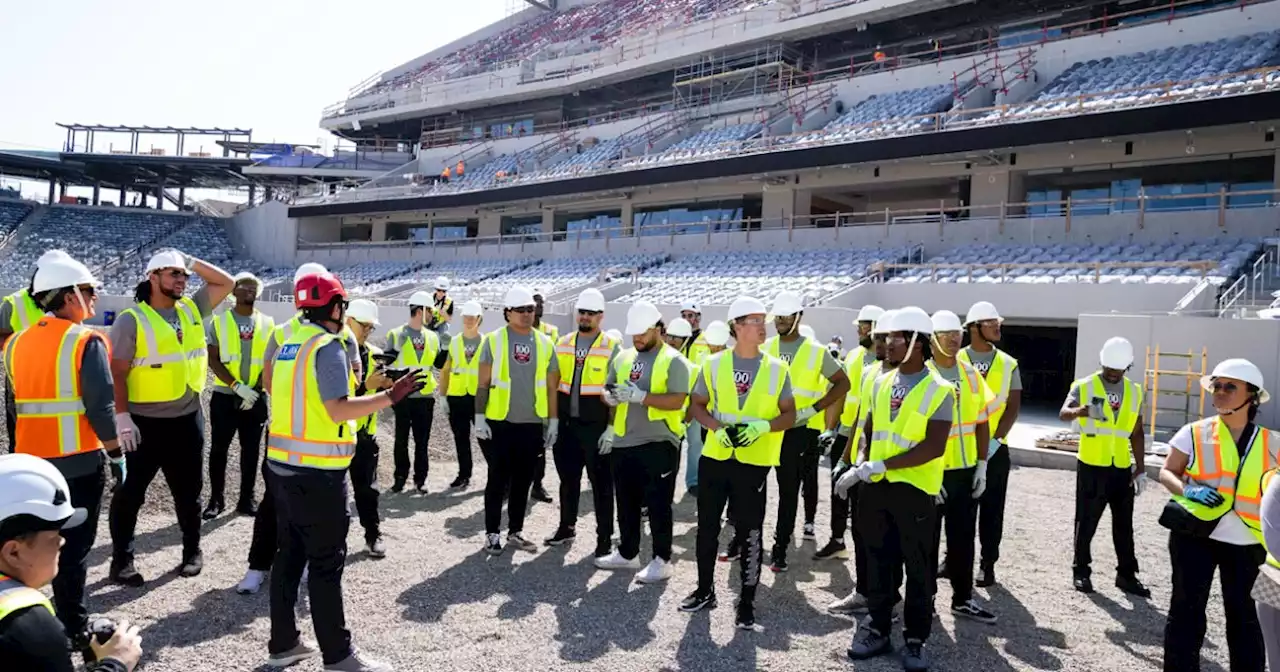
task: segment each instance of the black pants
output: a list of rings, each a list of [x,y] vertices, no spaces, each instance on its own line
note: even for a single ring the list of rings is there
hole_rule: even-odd
[[[1091,573],[1091,543],[1105,509],[1110,505],[1112,518],[1112,536],[1118,561],[1117,572],[1119,576],[1135,576],[1139,570],[1135,549],[1133,519],[1135,494],[1133,489],[1130,470],[1126,468],[1092,466],[1079,462],[1077,466],[1073,572],[1076,578],[1090,577]]]
[[[1011,465],[1008,446],[1004,445],[988,459],[987,488],[979,500],[978,524],[981,547],[981,566],[991,570],[998,560],[1003,533],[1004,516]]]
[[[759,581],[763,559],[762,530],[766,501],[766,487],[769,467],[750,465],[731,459],[723,461],[712,459],[704,455],[699,462],[698,515],[696,551],[699,590],[710,590],[714,588],[714,577],[721,524],[720,517],[727,504],[733,508],[735,535],[743,544],[740,560],[741,599],[753,602]]]
[[[350,633],[346,626],[341,584],[347,549],[346,540],[349,524],[343,471],[298,469],[289,475],[273,474],[270,483],[273,493],[279,531],[274,571],[271,576],[270,597],[271,634],[269,648],[270,653],[285,652],[298,644],[300,635],[297,625],[295,609],[303,568],[309,566],[308,590],[313,627],[326,665],[342,661],[351,654]]]
[[[934,529],[937,510],[934,497],[909,484],[882,481],[861,485],[858,522],[868,550],[869,587],[868,602],[872,627],[886,636],[890,631],[893,605],[899,600],[898,588],[899,574],[905,566],[904,639],[927,640],[931,630],[936,580]]]
[[[1206,610],[1215,571],[1219,574],[1224,608],[1230,672],[1264,672],[1265,652],[1261,629],[1251,591],[1266,555],[1262,545],[1239,546],[1179,533],[1171,533],[1169,543],[1172,572],[1172,596],[1164,633],[1164,672],[1199,672],[1201,668],[1200,654],[1206,631]]]
[[[228,453],[231,442],[238,434],[240,446],[240,469],[241,481],[238,501],[242,505],[251,504],[254,499],[254,491],[260,456],[263,430],[267,417],[266,395],[262,395],[253,407],[247,411],[240,410],[241,398],[235,395],[215,392],[210,397],[209,408],[211,439],[209,462],[210,502],[226,503],[224,496]]]
[[[393,449],[394,463],[394,483],[404,484],[409,477],[410,463],[408,448],[410,433],[412,431],[414,447],[413,464],[413,483],[417,486],[423,485],[427,479],[429,468],[429,440],[435,400],[431,397],[407,398],[394,406],[395,428]]]
[[[615,448],[614,477],[617,489],[620,539],[619,552],[624,558],[633,559],[639,554],[642,529],[642,507],[648,506],[650,531],[652,535],[654,557],[670,562],[672,555],[673,523],[672,505],[680,457],[679,447],[669,442],[655,442],[633,447]]]
[[[522,532],[538,456],[545,454],[543,446],[543,427],[541,423],[511,423],[504,421],[488,421],[494,438],[483,445],[488,468],[488,478],[485,489],[485,519],[486,533],[499,533],[501,526],[501,510],[504,497],[508,497],[508,533],[513,534]]]
[[[466,480],[471,478],[473,471],[473,464],[471,442],[471,426],[474,420],[475,410],[474,396],[470,395],[447,397],[448,415],[450,426],[454,437],[455,447],[459,468],[459,477]]]
[[[613,466],[617,457],[613,455],[600,455],[598,451],[598,440],[608,426],[606,422],[586,422],[573,418],[567,418],[560,430],[559,437],[553,448],[553,458],[560,481],[560,528],[573,528],[577,520],[581,494],[581,482],[584,469],[592,489],[597,541],[610,541],[614,531],[614,507],[615,485]]]
[[[976,473],[976,468],[948,470],[944,472],[943,486],[947,494],[946,501],[938,508],[938,518],[934,528],[934,535],[932,565],[936,568],[939,563],[938,555],[942,531],[945,525],[947,545],[947,570],[953,591],[952,606],[959,606],[969,601],[973,595],[973,580],[978,502],[972,496],[973,479]]]
[[[380,518],[378,508],[379,492],[376,487],[377,479],[377,471],[380,449],[374,437],[362,430],[357,432],[357,439],[355,453],[349,470],[355,503],[360,524],[364,530],[366,542],[372,544],[380,535]]]
[[[775,475],[779,490],[779,495],[775,536],[775,548],[786,549],[791,543],[794,532],[796,515],[800,497],[803,489],[805,523],[812,523],[816,515],[818,500],[818,465],[820,453],[817,443],[818,431],[805,427],[788,429],[784,433],[779,465],[775,469]]]
[[[261,467],[264,484],[264,495],[256,511],[248,557],[249,569],[266,572],[270,570],[274,562],[278,540],[275,498],[270,482],[273,475],[265,460]]]
[[[203,485],[203,429],[199,424],[200,412],[174,418],[154,418],[131,414],[140,434],[140,442],[136,450],[125,454],[128,477],[112,500],[110,510],[110,530],[113,546],[113,563],[132,562],[134,555],[134,539],[139,511],[145,501],[146,490],[159,472],[163,474],[174,501],[177,519],[183,537],[183,557],[187,560],[199,552],[201,531],[200,495]]]
[[[65,542],[61,550],[58,565],[58,575],[52,580],[54,610],[69,636],[86,632],[88,611],[85,605],[85,589],[89,554],[96,539],[106,478],[100,469],[90,474],[68,479],[69,495],[74,507],[86,509],[87,517],[84,523],[73,528],[61,530],[61,535]]]

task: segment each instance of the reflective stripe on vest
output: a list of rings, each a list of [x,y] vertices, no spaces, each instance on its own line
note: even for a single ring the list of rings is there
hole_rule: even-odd
[[[1011,390],[1012,373],[1018,366],[1018,361],[997,347],[990,368],[984,376],[985,381],[996,397],[988,411],[989,415],[988,423],[993,437],[1003,416]],[[969,348],[961,349],[957,356],[957,360],[973,365]]]
[[[1118,415],[1113,413],[1101,376],[1099,372],[1076,381],[1081,405],[1088,408],[1093,398],[1103,399],[1104,419],[1096,421],[1093,417],[1078,418],[1077,422],[1080,429],[1078,460],[1088,465],[1102,467],[1130,468],[1133,462],[1130,438],[1137,423],[1143,397],[1142,390],[1134,383],[1126,378],[1122,379],[1122,397]]]
[[[698,335],[688,347],[688,354],[687,358],[694,366],[701,367],[707,357],[710,353],[710,347],[706,340],[705,331],[700,331]]]
[[[51,615],[55,615],[54,608],[49,599],[45,597],[43,593],[1,573],[0,576],[0,622],[17,611],[35,606],[44,606]]]
[[[789,367],[790,382],[797,410],[813,407],[825,394],[830,384],[822,374],[822,363],[826,350],[811,339],[802,337]],[[780,337],[775,336],[766,341],[760,349],[775,357],[780,357]],[[825,419],[823,414],[817,414],[806,423],[806,427],[821,430],[825,429]]]
[[[550,338],[553,344],[560,339],[558,328],[551,324],[546,322],[541,322],[535,330],[542,333]]]
[[[388,344],[394,344],[398,349],[397,358],[392,366],[396,368],[423,368],[427,374],[420,377],[425,383],[421,393],[428,396],[436,390],[436,383],[434,375],[430,370],[433,366],[439,349],[439,336],[431,330],[423,329],[421,333],[424,339],[424,347],[420,357],[411,339],[411,331],[405,324],[392,330],[388,334]]]
[[[98,450],[103,445],[89,423],[81,392],[79,375],[84,349],[90,338],[102,338],[89,328],[47,315],[33,326],[13,336],[6,345],[6,364],[15,400],[15,451],[47,459],[52,459]]]
[[[135,403],[153,403],[173,401],[181,398],[189,387],[195,394],[204,390],[207,373],[207,348],[198,310],[191,299],[184,297],[176,302],[175,306],[183,333],[181,343],[171,325],[147,303],[139,303],[125,311],[133,314],[136,330],[136,342],[135,355],[127,378],[128,400]]]
[[[509,362],[508,337],[509,327],[503,327],[486,336],[485,345],[489,346],[492,361],[490,387],[485,412],[486,419],[501,421],[506,419],[510,410],[511,388],[511,380],[508,368]],[[535,376],[534,391],[535,413],[537,417],[544,419],[548,418],[548,405],[546,381],[554,346],[550,339],[536,329],[531,331],[535,347]]]
[[[271,423],[267,443],[267,459],[280,463],[325,470],[342,470],[349,467],[354,451],[355,421],[333,422],[321,400],[315,368],[316,354],[322,346],[338,341],[338,337],[315,325],[307,324],[300,326],[276,353],[272,370]]]
[[[762,351],[759,366],[744,403],[740,406],[733,366],[733,351],[725,350],[708,357],[701,371],[710,397],[706,408],[716,420],[725,425],[749,423],[758,420],[770,421],[781,413],[779,407],[782,385],[787,379],[787,364]],[[738,448],[721,444],[713,431],[709,432],[704,443],[703,456],[722,461],[733,459],[746,464],[761,466],[778,466],[784,432],[770,432],[749,446]]]
[[[670,392],[667,386],[669,371],[672,362],[681,357],[677,350],[664,344],[655,357],[649,383],[649,394],[664,394]],[[671,411],[641,406],[647,409],[647,417],[652,422],[664,422],[672,433],[678,437],[684,436],[686,427],[683,421],[685,413],[683,408]],[[638,353],[633,347],[620,352],[615,361],[615,382],[620,385],[628,382],[633,365]],[[621,437],[626,435],[626,421],[631,403],[624,403],[616,406],[613,425],[616,436]]]
[[[872,423],[873,433],[870,439],[869,460],[881,462],[908,451],[925,439],[929,419],[942,403],[953,403],[953,386],[931,372],[912,388],[901,402],[897,416],[891,419],[892,376],[882,376],[879,380],[880,387],[875,396]],[[944,469],[942,459],[938,458],[916,467],[891,470],[873,480],[908,483],[930,495],[938,495],[941,489]]]
[[[3,301],[11,305],[11,314],[9,327],[11,332],[16,333],[36,323],[45,313],[35,302],[25,288],[4,297]]]
[[[482,349],[486,346],[484,335],[481,335],[479,344],[473,352],[470,360],[466,359],[464,336],[457,336],[451,340],[449,348],[449,363],[450,373],[447,396],[473,396],[477,393],[479,376],[479,361]]]
[[[250,348],[250,371],[248,380],[240,380],[241,361],[243,356],[240,334],[232,310],[227,310],[218,318],[215,333],[219,348],[219,358],[231,375],[236,381],[252,387],[258,387],[265,362],[265,354],[268,343],[274,331],[274,323],[271,318],[255,310],[251,318],[254,324],[254,330]],[[230,387],[215,375],[213,381],[215,386]]]
[[[617,343],[603,332],[599,332],[590,347],[584,360],[579,387],[579,396],[599,396],[603,394],[608,372],[608,362]],[[576,333],[569,333],[559,340],[556,345],[556,356],[561,377],[558,389],[560,393],[571,395],[576,363]]]
[[[978,457],[976,428],[980,424],[985,424],[991,394],[976,369],[970,365],[957,360],[956,365],[959,378],[953,406],[953,418],[946,448],[943,459],[945,470],[967,469],[977,465]],[[925,364],[935,374],[941,377],[935,362],[929,361]]]
[[[1213,488],[1225,499],[1218,507],[1210,507],[1190,500],[1180,495],[1171,498],[1199,519],[1206,521],[1216,521],[1233,509],[1261,544],[1262,536],[1260,515],[1263,475],[1280,464],[1280,437],[1273,431],[1258,427],[1242,461],[1229,431],[1218,415],[1191,424],[1194,459],[1184,473],[1184,481]]]
[[[840,424],[845,427],[852,427],[857,419],[858,414],[859,399],[861,392],[863,374],[867,365],[864,360],[867,350],[864,346],[858,346],[849,352],[842,363],[845,372],[850,382],[850,388],[843,403],[840,419]]]

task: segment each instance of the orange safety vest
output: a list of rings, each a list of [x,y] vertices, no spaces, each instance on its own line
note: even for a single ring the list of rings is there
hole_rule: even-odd
[[[449,167],[445,167],[441,172],[441,176],[445,178],[449,178],[451,174],[451,171]]]
[[[101,334],[85,326],[51,316],[44,316],[33,326],[14,336],[6,346],[6,361],[15,399],[16,414],[15,443],[17,452],[29,454],[46,459],[65,457],[101,449],[102,443],[89,423],[81,392],[79,374],[85,346],[91,338],[104,339]]]

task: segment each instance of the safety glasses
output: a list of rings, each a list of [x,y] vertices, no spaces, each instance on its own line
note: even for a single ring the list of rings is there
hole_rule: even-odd
[[[578,315],[582,317],[594,317],[602,314],[602,311],[586,310],[579,309],[577,312]]]
[[[513,312],[523,314],[532,314],[536,309],[532,306],[522,306],[508,309]]]
[[[1212,392],[1216,393],[1221,392],[1229,394],[1233,393],[1240,389],[1236,383],[1230,382],[1214,381],[1211,385]]]
[[[761,316],[750,316],[737,319],[737,323],[741,325],[752,326],[763,326],[765,323],[765,318]]]

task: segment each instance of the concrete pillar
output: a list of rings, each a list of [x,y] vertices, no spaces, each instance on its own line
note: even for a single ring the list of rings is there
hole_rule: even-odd
[[[93,186],[92,199],[92,204],[97,207],[100,203],[101,182],[95,182]]]
[[[1273,177],[1274,189],[1280,190],[1280,150],[1277,150],[1275,154]]]
[[[64,182],[58,181],[58,194],[59,200],[66,196],[67,184]]]
[[[178,196],[178,206],[180,210],[184,208],[186,203],[185,200],[185,186],[179,187]]]
[[[127,193],[127,188],[121,186],[119,196],[119,200],[117,204],[118,206],[122,207],[126,205]]]
[[[163,184],[159,184],[155,187],[156,207],[157,210],[163,210],[165,201],[164,188]]]
[[[1025,200],[1024,173],[1001,168],[985,170],[976,170],[971,174],[970,189],[970,218],[998,218],[1002,211],[1002,203],[1021,203]]]
[[[383,241],[387,240],[387,221],[376,221],[372,223],[370,241]]]
[[[488,238],[498,236],[501,232],[501,215],[493,212],[482,212],[479,216],[477,231],[477,237]]]
[[[249,205],[251,206],[255,204],[256,192],[256,184],[252,183],[249,186],[248,194],[249,200]]]
[[[542,223],[541,230],[543,234],[550,234],[554,232],[555,226],[556,212],[552,209],[544,209],[542,212]]]
[[[51,204],[55,203],[56,193],[56,181],[51,179],[49,183],[48,196],[48,203]]]
[[[786,228],[794,222],[796,227],[808,227],[808,218],[811,213],[812,193],[806,190],[800,190],[787,186],[765,185],[762,195],[762,228]]]
[[[622,235],[626,236],[630,236],[634,234],[634,208],[632,202],[626,201],[621,205],[620,226],[622,230]]]

